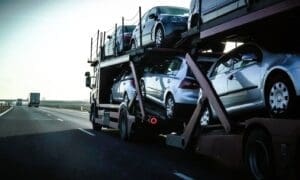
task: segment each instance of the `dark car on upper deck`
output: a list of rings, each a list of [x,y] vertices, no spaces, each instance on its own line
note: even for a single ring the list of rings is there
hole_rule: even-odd
[[[157,47],[159,47],[176,42],[176,40],[180,38],[180,34],[186,30],[186,25],[188,17],[188,9],[180,7],[164,6],[158,6],[151,9],[144,14],[141,20],[142,45],[148,45],[153,44]],[[140,27],[141,26],[137,25],[133,32],[131,43],[132,49],[140,47]]]
[[[107,36],[108,39],[106,43],[105,44],[105,56],[110,56],[117,55],[121,54],[130,49],[130,41],[132,36],[132,32],[135,27],[135,25],[124,25],[122,29],[122,26],[118,26],[116,31],[112,34]]]

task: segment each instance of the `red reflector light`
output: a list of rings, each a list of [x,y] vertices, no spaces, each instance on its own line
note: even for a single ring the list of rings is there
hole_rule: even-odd
[[[185,79],[180,83],[179,88],[186,89],[199,89],[200,87],[198,83],[196,81],[188,79]]]
[[[156,125],[158,122],[157,118],[155,117],[151,117],[150,122],[152,125]]]

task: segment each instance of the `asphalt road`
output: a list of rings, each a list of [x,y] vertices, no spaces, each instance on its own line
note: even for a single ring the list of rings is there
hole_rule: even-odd
[[[192,153],[169,147],[164,144],[164,137],[158,137],[157,139],[139,140],[132,142],[124,142],[120,140],[118,131],[115,130],[105,129],[100,132],[93,131],[88,120],[88,113],[69,110],[54,109],[46,108],[31,108],[23,106],[19,106],[0,117],[0,179],[28,179],[126,179],[198,179],[202,180],[215,179],[244,179],[248,177],[242,172],[226,168],[216,163],[211,160]]]

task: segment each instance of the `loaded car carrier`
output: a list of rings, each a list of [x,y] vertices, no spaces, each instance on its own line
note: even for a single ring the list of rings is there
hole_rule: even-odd
[[[101,55],[102,41],[96,57],[89,60],[95,72],[92,77],[95,81],[92,86],[90,73],[86,73],[86,85],[92,89],[90,119],[95,130],[100,130],[102,126],[119,129],[122,140],[127,140],[135,134],[139,128],[147,128],[150,132],[161,133],[156,129],[162,118],[146,104],[141,94],[140,84],[139,80],[141,67],[152,62],[155,57],[173,55],[184,52],[190,53],[186,50],[197,49],[209,49],[214,50],[215,42],[223,42],[228,40],[241,41],[251,41],[256,40],[262,43],[283,42],[291,42],[280,46],[299,46],[299,27],[300,23],[296,21],[300,16],[300,2],[295,0],[281,0],[264,7],[243,14],[204,30],[198,27],[197,36],[192,31],[182,34],[183,38],[176,44],[176,49],[158,48],[142,48],[130,51],[122,56],[106,59]],[[296,119],[279,119],[260,117],[256,117],[234,121],[229,117],[215,90],[206,76],[198,67],[190,55],[186,54],[187,63],[202,89],[198,103],[182,133],[167,135],[166,141],[168,145],[184,149],[191,148],[198,153],[212,157],[229,166],[236,167],[246,166],[255,179],[270,179],[276,177],[284,179],[299,179],[300,161],[299,151],[300,145],[300,121]],[[133,75],[136,88],[136,96],[129,103],[111,104],[109,100],[110,88],[117,73],[124,68],[130,69]],[[210,105],[218,116],[218,122],[204,126],[200,126],[199,120],[202,116],[205,108]],[[256,1],[251,1],[254,9]]]

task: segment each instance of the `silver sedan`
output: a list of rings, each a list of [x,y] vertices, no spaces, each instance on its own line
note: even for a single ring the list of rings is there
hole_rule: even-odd
[[[162,60],[157,64],[146,69],[144,75],[141,79],[141,84],[142,96],[143,96],[161,106],[164,110],[166,119],[170,119],[177,118],[177,115],[182,114],[191,114],[183,112],[192,112],[193,108],[196,104],[198,99],[199,89],[199,85],[195,79],[186,62],[184,56],[177,56]],[[203,60],[202,61],[206,60],[209,62],[202,63],[202,69],[207,71],[212,64],[212,60],[217,58],[204,57],[199,59]]]
[[[300,96],[300,56],[295,54],[282,53],[278,52],[271,52],[266,50],[255,44],[249,43],[241,46],[228,53],[219,59],[212,67],[208,75],[216,91],[229,114],[251,112],[265,109],[271,117],[277,117],[284,118],[294,114],[297,96]],[[202,118],[204,121],[210,118]],[[205,124],[208,122],[201,122]]]
[[[116,102],[118,103],[122,102],[129,103],[130,100],[134,98],[136,91],[134,82],[132,74],[130,72],[126,71],[127,72],[121,73],[118,77],[114,79],[114,84],[112,85],[111,92],[110,102],[112,103]]]

